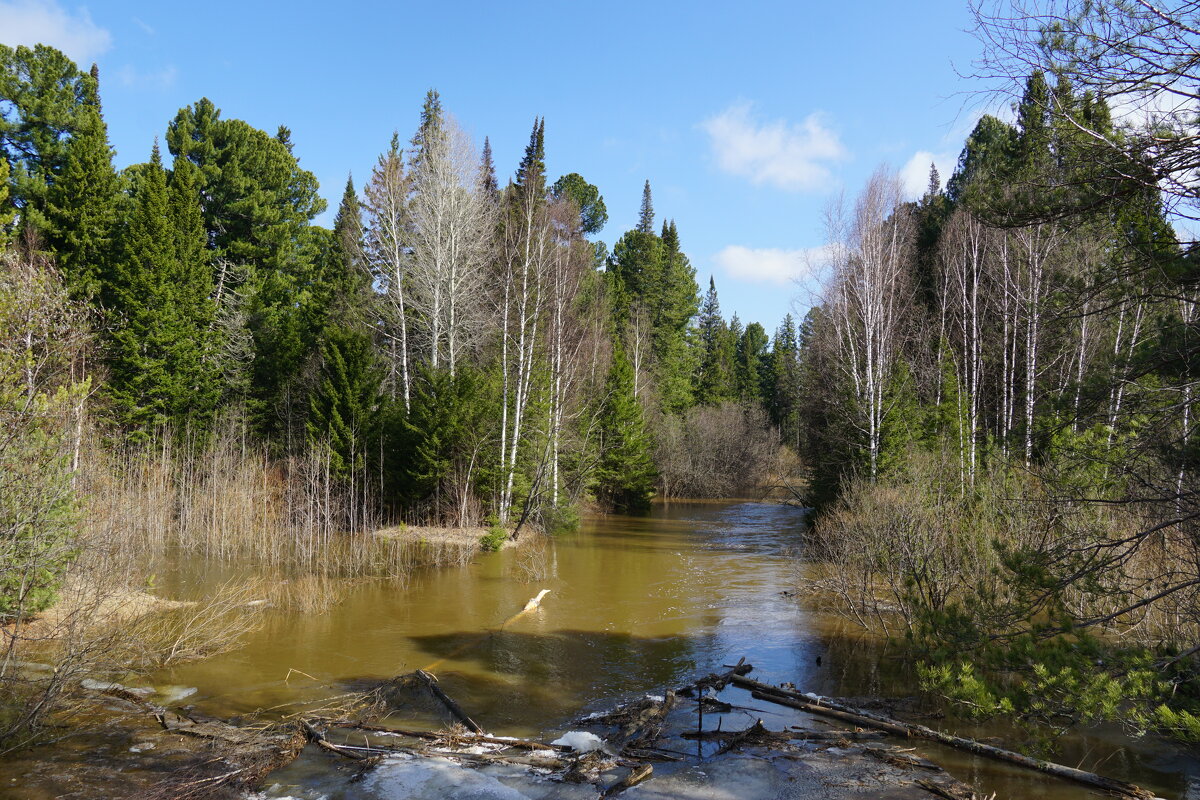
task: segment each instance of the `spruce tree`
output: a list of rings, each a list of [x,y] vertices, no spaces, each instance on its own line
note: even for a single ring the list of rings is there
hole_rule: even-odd
[[[599,417],[599,462],[594,474],[596,499],[603,505],[617,511],[643,511],[648,507],[654,492],[656,473],[653,462],[651,441],[646,431],[642,411],[634,394],[634,379],[633,368],[618,337],[614,342],[612,361],[605,383],[604,398]]]
[[[214,414],[224,390],[221,378],[218,352],[213,278],[208,259],[207,234],[204,228],[196,170],[190,162],[183,160],[172,171],[168,193],[169,212],[175,239],[175,273],[170,283],[182,334],[190,339],[190,343],[180,342],[177,350],[178,366],[191,381],[191,396],[186,408],[190,421],[200,427]]]
[[[489,138],[485,137],[480,163],[479,178],[479,185],[482,192],[494,203],[499,201],[500,192]]]
[[[699,313],[699,371],[697,376],[695,394],[697,402],[701,404],[715,404],[734,397],[736,393],[735,381],[733,372],[735,347],[731,338],[730,328],[722,318],[714,279],[710,275],[710,285]]]
[[[332,240],[327,267],[324,272],[324,285],[319,289],[326,293],[328,308],[335,313],[341,312],[360,313],[370,301],[371,278],[364,256],[364,229],[361,206],[354,185],[352,176],[348,176],[346,186],[334,220]]]
[[[736,376],[738,397],[745,403],[765,403],[768,396],[767,389],[769,376],[768,371],[768,354],[767,349],[769,342],[766,332],[761,324],[756,322],[748,324],[736,344]]]
[[[331,470],[336,477],[344,479],[364,468],[371,445],[379,434],[382,374],[370,336],[365,332],[335,325],[326,330],[320,345],[320,366],[315,390],[310,394],[306,429],[309,442],[328,448]]]
[[[770,365],[770,385],[767,408],[773,423],[780,429],[782,441],[799,451],[799,368],[798,335],[793,317],[789,312],[773,338]]]
[[[649,180],[647,179],[644,186],[639,216],[639,220],[636,230],[641,233],[650,234],[654,234],[654,212],[650,184]]]
[[[64,167],[47,192],[45,215],[47,221],[46,242],[54,252],[68,288],[74,297],[90,297],[100,295],[105,283],[111,279],[110,269],[117,223],[120,183],[112,162],[113,151],[109,143],[98,95],[98,72],[94,65],[91,73],[84,81],[88,100],[78,108],[73,131],[68,143]]]
[[[203,371],[202,337],[185,299],[187,292],[180,284],[183,274],[179,260],[181,239],[175,227],[159,150],[156,143],[150,164],[142,171],[125,230],[120,259],[114,271],[113,297],[114,329],[109,349],[110,382],[109,390],[116,419],[133,435],[145,437],[168,423],[182,424],[204,399],[197,396],[196,376]]]

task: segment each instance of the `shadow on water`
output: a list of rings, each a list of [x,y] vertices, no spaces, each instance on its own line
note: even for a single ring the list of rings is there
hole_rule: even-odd
[[[226,715],[311,700],[422,668],[433,668],[447,691],[484,727],[503,735],[537,735],[560,728],[579,715],[646,692],[655,692],[747,657],[759,679],[837,696],[907,697],[918,693],[913,665],[884,651],[878,641],[782,592],[794,587],[803,541],[804,513],[788,505],[740,502],[656,504],[647,517],[588,517],[579,532],[550,540],[539,580],[526,582],[518,568],[519,550],[483,555],[471,565],[418,572],[409,582],[367,581],[344,587],[338,604],[324,615],[280,614],[236,652],[166,671],[160,682],[198,687],[195,702],[210,713]],[[1163,742],[1130,741],[1113,728],[1073,735],[1060,742],[1059,761],[1089,766],[1177,797],[1196,759]],[[947,763],[957,775],[1003,797],[1087,797],[1060,783],[930,747],[929,754]],[[181,596],[202,595],[215,578],[184,564],[170,576]],[[1011,728],[943,721],[963,734],[1019,741]],[[542,588],[551,590],[539,609],[500,629],[501,624]],[[413,709],[420,723],[441,724],[437,709]],[[314,791],[323,785],[322,768],[312,771]]]

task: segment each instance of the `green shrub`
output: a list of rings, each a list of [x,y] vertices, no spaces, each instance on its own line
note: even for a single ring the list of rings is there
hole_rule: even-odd
[[[500,550],[508,534],[504,528],[498,525],[495,525],[488,529],[488,533],[481,537],[480,544],[483,550],[490,552],[494,552]]]

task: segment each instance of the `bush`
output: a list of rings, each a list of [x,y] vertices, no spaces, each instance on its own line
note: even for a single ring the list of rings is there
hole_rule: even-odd
[[[500,550],[508,536],[506,529],[499,525],[495,525],[488,529],[488,533],[481,537],[480,544],[484,551],[493,552]]]
[[[760,406],[727,402],[717,406],[702,406],[691,409],[681,417],[662,417],[655,435],[661,494],[668,497],[713,498],[744,496],[765,486],[778,463],[780,448],[778,433]]]
[[[578,512],[573,506],[565,505],[549,506],[541,510],[542,523],[545,534],[556,535],[576,532],[580,526],[580,518]]]
[[[82,312],[69,301],[52,265],[38,258],[9,253],[0,257],[0,430],[5,432],[0,438],[0,619],[23,617],[52,605],[64,571],[74,556],[77,509],[73,464],[77,449],[83,402],[88,392],[88,382],[73,377],[85,340]]]

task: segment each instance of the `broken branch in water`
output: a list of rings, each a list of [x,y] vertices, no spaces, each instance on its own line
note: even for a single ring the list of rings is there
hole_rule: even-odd
[[[962,737],[955,736],[920,725],[907,723],[863,710],[841,705],[824,698],[816,699],[791,690],[783,689],[740,676],[733,676],[732,681],[736,686],[751,690],[753,697],[811,713],[833,718],[859,726],[875,728],[902,736],[933,741],[978,755],[1027,768],[1060,778],[1103,790],[1116,795],[1141,800],[1154,800],[1154,794],[1133,784],[1082,770],[1038,759]]]
[[[461,723],[474,733],[483,733],[482,728],[469,717],[458,704],[441,689],[435,676],[423,670],[418,669],[415,673],[428,687],[431,691]]]

